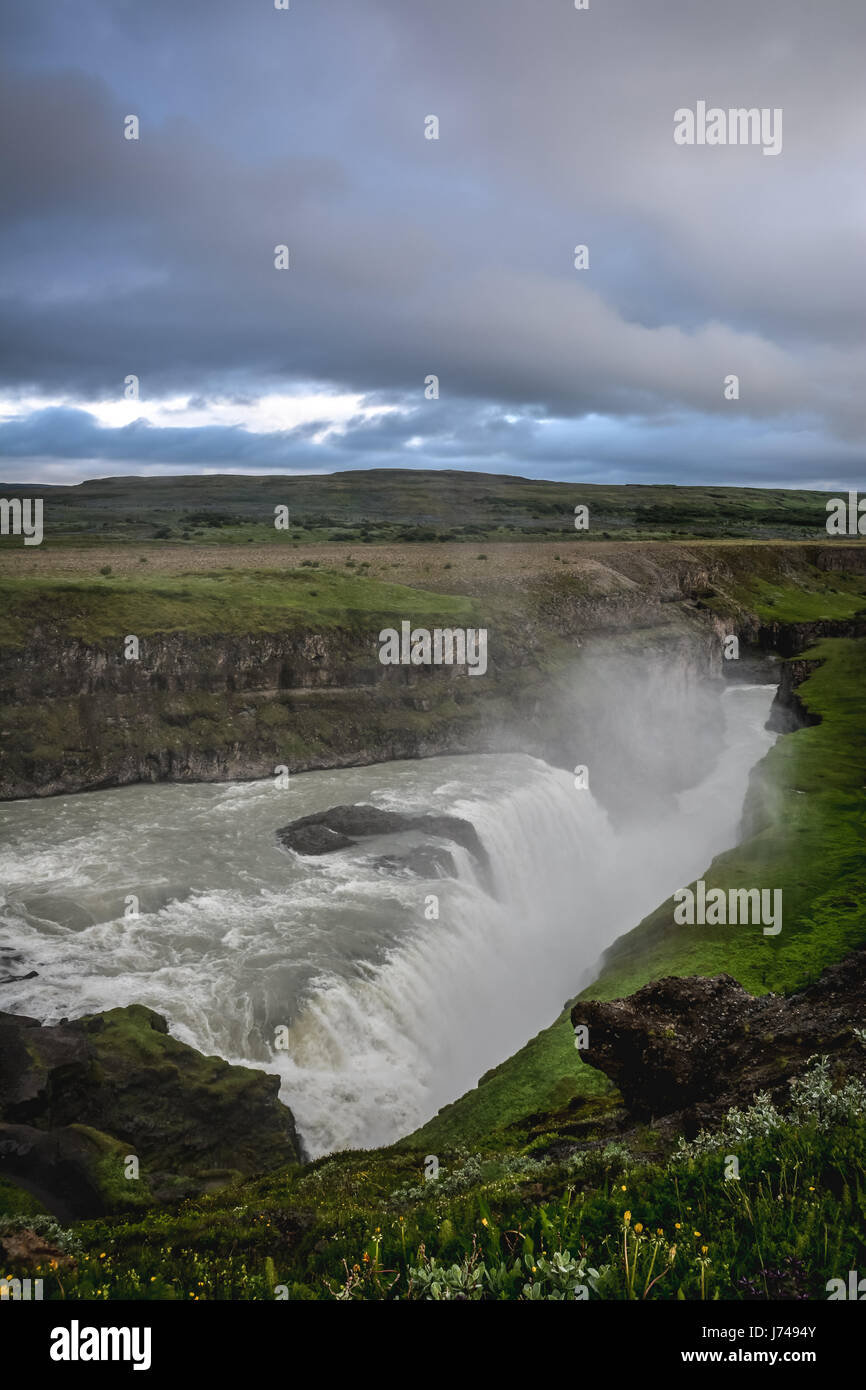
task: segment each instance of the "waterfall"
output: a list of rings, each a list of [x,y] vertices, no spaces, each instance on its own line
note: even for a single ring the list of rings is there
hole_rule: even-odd
[[[286,1095],[290,1094],[308,1150],[317,1153],[330,1147],[372,1147],[399,1138],[476,1082],[480,1074],[503,1059],[556,1014],[583,961],[597,956],[603,940],[602,923],[588,907],[597,895],[612,841],[608,819],[587,790],[576,790],[566,774],[524,758],[519,781],[503,800],[457,800],[450,809],[473,822],[490,858],[489,891],[468,853],[456,851],[457,877],[424,887],[439,896],[439,919],[420,923],[378,968],[365,970],[361,978],[321,981],[290,1030],[290,1051],[282,1066]]]
[[[205,1052],[277,1073],[309,1154],[388,1143],[419,1126],[556,1017],[566,1000],[591,980],[601,952],[670,894],[702,873],[716,854],[734,844],[749,771],[774,738],[763,729],[774,687],[734,687],[720,696],[726,734],[715,766],[675,800],[660,795],[657,815],[615,828],[589,789],[578,789],[570,775],[522,754],[453,757],[305,774],[282,794],[269,783],[143,786],[0,807],[0,971],[17,978],[1,987],[0,1007],[49,1021],[139,1001],[165,1014],[175,1035]],[[466,849],[453,845],[440,877],[420,876],[400,859],[424,843],[415,835],[387,836],[320,859],[300,859],[279,847],[274,830],[289,820],[345,801],[463,816],[474,824],[490,863],[485,870]],[[123,913],[130,894],[141,906],[137,916]],[[592,749],[579,760],[593,768]]]
[[[616,834],[589,789],[577,790],[570,776],[527,757],[505,796],[457,801],[451,810],[473,821],[491,860],[491,891],[485,891],[468,856],[463,856],[458,877],[442,889],[440,920],[425,924],[361,979],[321,981],[291,1029],[290,1052],[279,1066],[309,1152],[316,1154],[335,1148],[376,1146],[397,1140],[475,1084],[482,1073],[503,1060],[554,1019],[565,1002],[589,982],[602,951],[674,891],[700,873],[717,853],[734,845],[749,769],[774,740],[764,727],[774,687],[736,687],[725,693],[726,750],[710,773],[654,822]]]

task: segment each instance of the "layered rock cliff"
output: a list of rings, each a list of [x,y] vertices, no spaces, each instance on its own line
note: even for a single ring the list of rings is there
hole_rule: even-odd
[[[139,659],[125,660],[123,606],[120,600],[114,633],[85,640],[75,633],[75,608],[67,603],[63,617],[21,621],[17,638],[0,646],[0,799],[45,795],[146,781],[243,779],[270,776],[282,765],[294,772],[448,753],[507,750],[533,753],[563,767],[573,766],[575,740],[568,695],[575,673],[591,672],[599,651],[661,659],[689,679],[723,674],[722,639],[734,632],[756,649],[791,654],[828,632],[866,630],[866,618],[795,623],[768,621],[753,609],[742,585],[757,574],[781,583],[806,584],[822,573],[857,574],[866,571],[866,549],[852,546],[626,545],[585,548],[568,568],[547,568],[500,596],[476,595],[476,606],[489,625],[489,670],[477,679],[460,669],[382,666],[378,659],[377,624],[333,623],[319,629],[294,619],[281,631],[197,631],[192,615],[183,630],[153,631],[142,637]]]

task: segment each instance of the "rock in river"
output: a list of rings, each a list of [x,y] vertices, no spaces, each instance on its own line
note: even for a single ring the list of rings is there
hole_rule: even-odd
[[[359,839],[410,831],[455,842],[467,849],[485,869],[488,865],[487,855],[473,824],[458,816],[395,812],[370,805],[342,805],[295,820],[275,833],[283,846],[303,855],[320,855],[354,846]]]

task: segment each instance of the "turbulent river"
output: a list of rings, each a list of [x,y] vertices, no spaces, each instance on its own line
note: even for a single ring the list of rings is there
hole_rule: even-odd
[[[0,805],[0,978],[38,972],[35,978],[0,985],[0,1008],[52,1021],[139,1001],[167,1015],[174,1035],[203,1051],[279,1073],[308,1154],[388,1143],[417,1127],[555,1018],[566,999],[588,982],[601,952],[670,894],[702,873],[714,856],[735,843],[749,772],[774,740],[764,728],[775,687],[733,686],[720,693],[721,753],[713,767],[649,823],[614,831],[603,808],[567,774],[523,755],[442,758],[298,775],[281,791],[271,781],[237,784],[164,784]],[[320,859],[300,859],[277,844],[275,829],[311,812],[351,802],[464,816],[474,824],[490,860],[487,873],[465,849],[451,845],[447,876],[424,878],[400,864],[413,837],[383,837]],[[274,1050],[276,1028],[288,1027],[288,1049]],[[430,896],[438,897],[438,920],[428,918]]]

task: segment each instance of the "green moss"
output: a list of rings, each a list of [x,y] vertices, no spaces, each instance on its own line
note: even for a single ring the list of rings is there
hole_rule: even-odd
[[[0,1218],[6,1217],[47,1215],[47,1208],[34,1196],[11,1180],[0,1177]]]
[[[86,1140],[91,1150],[90,1172],[108,1211],[125,1211],[137,1208],[145,1209],[153,1205],[153,1196],[146,1181],[125,1177],[128,1158],[136,1153],[134,1147],[90,1126],[81,1123],[68,1126]]]
[[[40,1053],[51,1067],[45,1086],[39,1089],[41,1107],[33,1112],[29,1122],[41,1128],[72,1128],[86,1145],[82,1163],[109,1210],[134,1208],[236,1182],[243,1174],[268,1172],[298,1159],[292,1115],[277,1099],[278,1078],[255,1068],[233,1066],[220,1057],[205,1056],[169,1034],[164,1018],[142,1005],[133,1005],[83,1017],[71,1024],[73,1048],[68,1064],[58,1060],[58,1034],[51,1028],[25,1030],[37,1061],[33,1073],[27,1072],[28,1084],[39,1074]],[[134,1177],[128,1170],[132,1156],[138,1161]]]

